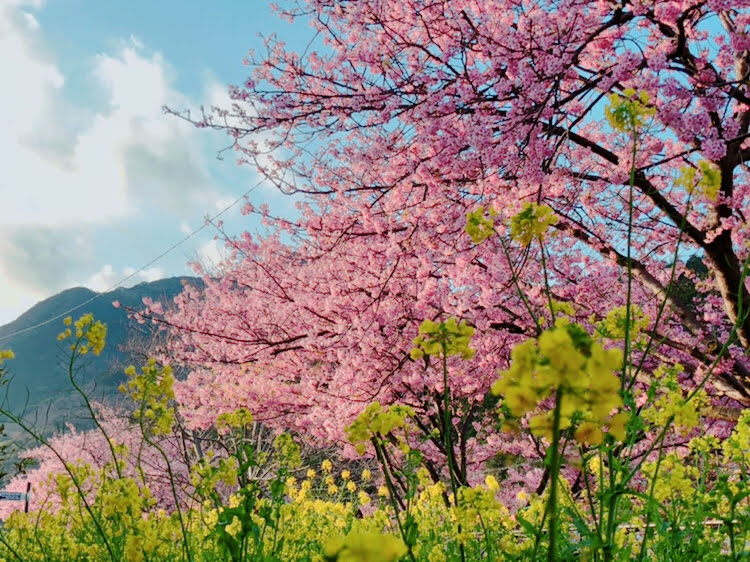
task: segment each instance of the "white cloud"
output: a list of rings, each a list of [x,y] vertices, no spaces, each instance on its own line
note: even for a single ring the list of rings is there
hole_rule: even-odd
[[[230,97],[228,88],[213,80],[206,89],[205,95],[208,101],[206,105],[206,113],[211,114],[215,123],[240,129],[246,129],[247,123],[237,115],[243,111],[252,112],[253,108],[247,104],[242,104],[236,107],[237,102]],[[278,190],[269,182],[264,182],[257,188],[263,193],[264,197],[280,197]],[[266,147],[266,143],[270,143],[272,138],[271,133],[260,133],[253,138],[259,147]],[[234,140],[228,138],[224,132],[220,132],[218,138],[219,146],[227,149]],[[257,163],[262,167],[268,167],[272,165],[269,154],[262,154],[257,157]],[[277,148],[274,155],[278,158],[282,158],[289,153],[283,148]],[[222,153],[229,161],[234,153],[230,151]],[[256,175],[253,181],[257,181],[260,177]]]
[[[32,13],[25,12],[24,11],[23,15],[27,25],[29,29],[34,30],[39,29],[39,23]]]
[[[5,81],[0,91],[0,106],[6,108],[0,133],[0,167],[3,171],[4,224],[43,224],[104,223],[130,217],[148,207],[179,215],[211,203],[217,196],[204,165],[198,132],[191,125],[164,115],[161,108],[166,104],[186,106],[190,101],[174,89],[172,71],[159,53],[148,54],[138,40],[123,44],[115,54],[100,54],[93,58],[91,80],[101,88],[107,99],[107,107],[98,113],[85,106],[78,106],[63,96],[65,77],[43,45],[41,31],[33,15],[6,8],[0,11],[0,73],[14,78]]]
[[[0,325],[7,324],[15,319],[35,304],[48,296],[45,292],[30,290],[28,286],[11,282],[6,279],[0,279]]]
[[[127,267],[118,269],[110,264],[106,264],[97,272],[82,283],[85,286],[99,292],[105,292],[117,286],[124,287],[131,287],[142,282],[151,282],[165,277],[165,272],[160,268],[154,267],[139,271],[132,267]],[[128,279],[123,282],[126,277]]]
[[[161,54],[133,36],[116,47],[68,65],[58,58],[56,47],[45,34],[44,17],[35,17],[44,0],[0,0],[0,76],[5,77],[0,88],[0,105],[3,109],[0,141],[0,324],[10,321],[36,301],[76,284],[104,291],[136,270],[127,264],[147,263],[172,245],[175,226],[186,236],[203,217],[221,211],[259,179],[248,166],[238,171],[229,152],[225,167],[214,166],[215,150],[232,142],[222,133],[196,129],[188,123],[162,112],[164,104],[177,109],[195,107],[193,100],[178,89],[174,70]],[[184,272],[182,260],[190,250],[209,271],[219,269],[227,253],[221,241],[200,242],[213,232],[206,230],[182,247],[158,262],[158,266],[135,274],[130,284]],[[294,214],[294,198],[285,198],[266,182],[249,196],[255,205],[268,201],[276,214]],[[208,106],[230,107],[228,90],[208,75],[201,96]],[[229,235],[250,227],[247,218],[239,216],[239,206],[220,217]],[[215,181],[233,187],[227,190],[218,189]]]
[[[214,206],[217,212],[223,211],[232,205],[236,203],[236,197],[220,197],[215,201]]]
[[[201,265],[204,271],[214,274],[220,270],[222,263],[227,258],[228,254],[223,241],[217,239],[213,239],[199,246],[196,252],[196,262]]]

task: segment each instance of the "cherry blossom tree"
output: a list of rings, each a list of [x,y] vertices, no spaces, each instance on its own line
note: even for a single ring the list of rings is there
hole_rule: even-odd
[[[68,470],[78,471],[77,477],[89,501],[100,491],[103,473],[109,479],[119,476],[114,468],[111,450],[107,442],[107,436],[117,445],[121,464],[120,474],[125,477],[133,478],[143,486],[147,486],[160,508],[174,509],[175,502],[164,458],[155,448],[144,441],[140,428],[132,424],[124,413],[101,404],[95,404],[106,434],[97,429],[79,431],[72,425],[67,426],[67,431],[56,433],[43,444],[23,451],[19,458],[31,460],[35,466],[16,475],[7,483],[6,490],[24,491],[27,484],[31,484],[30,510],[55,511],[61,507],[60,487],[57,479],[68,477]],[[168,453],[173,462],[171,470],[186,503],[189,499],[185,490],[190,491],[189,468],[184,460],[187,456],[178,438],[162,439],[158,445]],[[0,505],[0,518],[4,519],[15,510],[24,508],[23,503],[5,502]],[[71,494],[77,493],[72,485],[68,484]]]
[[[170,311],[154,305],[142,315],[172,330],[167,355],[192,369],[177,391],[187,420],[198,428],[210,425],[218,413],[246,405],[264,422],[296,428],[316,437],[343,442],[343,429],[369,402],[400,403],[414,407],[428,456],[439,459],[446,452],[440,435],[442,375],[428,357],[412,361],[409,352],[420,322],[456,317],[476,327],[474,358],[448,360],[456,442],[456,473],[466,481],[470,466],[500,453],[534,455],[539,443],[500,436],[487,390],[507,363],[511,347],[549,325],[551,308],[562,307],[576,320],[593,328],[630,297],[643,313],[652,343],[638,375],[646,382],[657,362],[685,364],[681,383],[695,385],[723,353],[708,382],[716,407],[750,405],[750,324],[747,274],[750,196],[747,165],[750,155],[750,13],[747,0],[442,0],[311,0],[280,9],[284,17],[309,19],[318,37],[305,53],[293,52],[273,36],[245,61],[252,73],[243,85],[230,88],[233,106],[205,113],[195,125],[227,130],[241,163],[255,166],[283,191],[303,196],[300,219],[289,221],[247,203],[245,212],[260,214],[272,230],[267,237],[240,236],[226,241],[231,254],[218,278],[205,277],[205,289],[187,288]],[[557,219],[543,244],[522,244],[508,226],[528,202],[551,207]],[[496,235],[478,245],[465,231],[469,214],[491,222]],[[617,112],[626,103],[642,112],[637,127],[618,127]]]

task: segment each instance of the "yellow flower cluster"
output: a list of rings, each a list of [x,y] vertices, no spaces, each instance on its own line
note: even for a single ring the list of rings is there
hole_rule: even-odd
[[[576,309],[571,303],[552,299],[547,305],[551,312],[553,317],[559,315],[564,315],[572,317],[576,314]]]
[[[394,562],[402,558],[407,552],[407,548],[401,539],[391,534],[383,534],[376,531],[368,531],[362,532],[354,531],[343,537],[337,538],[329,542],[324,549],[325,560],[340,562]]]
[[[626,415],[622,414],[609,418],[612,411],[623,404],[619,394],[620,381],[614,371],[622,365],[622,352],[617,349],[605,349],[591,338],[584,328],[564,318],[556,320],[555,327],[542,333],[537,340],[532,339],[518,345],[511,351],[511,364],[509,369],[500,373],[500,377],[492,386],[492,393],[503,396],[503,402],[514,416],[521,417],[538,408],[540,402],[555,394],[560,402],[560,428],[565,429],[571,426],[574,414],[580,414],[584,421],[576,436],[582,442],[597,444],[603,439],[602,424],[609,423],[611,433],[618,439],[623,437]],[[536,435],[551,435],[553,419],[551,410],[535,414],[529,421],[531,431]]]
[[[242,530],[242,523],[240,519],[235,515],[232,520],[230,524],[225,527],[226,532],[231,536],[236,537]]]
[[[232,487],[236,485],[238,480],[237,474],[238,462],[236,458],[232,456],[219,459],[217,464],[212,466],[210,456],[206,455],[202,460],[194,465],[191,469],[190,479],[197,492],[212,491],[220,485]]]
[[[702,194],[711,200],[716,200],[721,186],[721,170],[715,165],[705,160],[699,160],[697,169],[693,166],[685,166],[680,171],[680,175],[674,184],[684,187],[688,193],[693,193],[697,187]],[[700,178],[696,183],[696,176],[698,170],[702,173]]]
[[[70,349],[75,352],[81,355],[85,355],[90,351],[95,355],[99,355],[105,346],[107,330],[106,324],[99,321],[95,321],[92,313],[82,315],[77,321],[73,322],[72,317],[68,316],[62,322],[67,328],[57,336],[58,342],[70,338],[75,334],[75,341],[71,344]]]
[[[666,501],[687,500],[693,497],[696,492],[696,483],[700,475],[700,471],[696,467],[687,465],[684,460],[672,452],[663,457],[658,467],[657,484],[654,488],[654,497],[660,504]],[[657,465],[657,461],[647,461],[642,464],[642,471],[649,481],[653,481]]]
[[[709,400],[705,391],[701,390],[695,393],[689,402],[683,395],[683,390],[678,380],[678,375],[685,369],[679,364],[668,367],[662,365],[654,371],[654,378],[658,386],[658,396],[648,406],[643,408],[641,414],[643,419],[652,423],[657,427],[664,427],[671,418],[673,424],[681,433],[686,434],[699,425],[703,409],[708,405]]]
[[[427,355],[439,355],[445,352],[446,356],[460,355],[465,359],[471,359],[476,352],[469,346],[471,338],[474,334],[474,328],[463,321],[457,322],[455,318],[450,318],[445,322],[437,323],[426,319],[419,328],[419,335],[412,342],[411,358],[416,360]]]
[[[474,211],[467,214],[467,222],[465,230],[475,244],[479,244],[490,237],[495,234],[495,225],[494,220],[498,213],[491,206],[487,210],[482,205]],[[489,216],[486,216],[486,211]]]
[[[483,524],[504,525],[507,529],[510,522],[510,512],[506,507],[496,500],[495,496],[500,486],[494,477],[488,476],[484,486],[468,487],[460,488],[458,492],[459,501],[453,509],[456,521],[461,523],[462,528],[470,531],[479,525]]]
[[[408,446],[400,436],[393,435],[394,429],[406,427],[406,419],[415,416],[414,409],[407,406],[399,405],[394,405],[389,408],[383,409],[378,401],[368,406],[346,430],[348,441],[355,446],[359,454],[364,454],[367,442],[374,438],[381,439],[391,434],[397,441],[402,452],[408,452]]]
[[[620,306],[609,311],[606,316],[601,322],[597,323],[597,329],[602,336],[611,339],[620,340],[625,338],[627,315],[627,306]],[[638,305],[632,304],[630,307],[630,314],[629,337],[632,341],[636,341],[642,332],[648,329],[650,322],[650,317],[644,313]]]
[[[274,460],[282,467],[293,470],[301,466],[302,462],[300,447],[294,440],[290,434],[286,433],[280,433],[274,440]]]
[[[42,509],[35,513],[15,512],[4,521],[4,538],[23,544],[20,548],[25,560],[105,560],[115,559],[139,562],[146,560],[179,559],[181,546],[175,539],[180,530],[175,515],[154,508],[155,502],[147,486],[132,478],[114,478],[111,464],[97,470],[87,463],[69,463],[67,467],[70,473],[59,473],[50,477],[46,484],[35,487],[34,492],[44,499]],[[85,503],[77,489],[74,480],[88,496]],[[96,517],[99,531],[91,532],[96,528],[91,517]],[[6,560],[6,552],[1,552],[0,560]],[[104,537],[109,543],[109,550],[104,543]]]
[[[750,467],[750,409],[745,409],[741,414],[733,431],[729,438],[725,440],[722,446],[724,456],[729,461],[742,464],[746,467]]]
[[[535,238],[542,238],[550,226],[558,223],[558,218],[550,206],[546,205],[538,205],[534,203],[526,203],[518,214],[512,217],[511,222],[511,237],[525,246],[529,246]]]
[[[241,408],[229,413],[223,413],[218,416],[216,422],[217,428],[222,434],[234,429],[242,429],[251,426],[254,420],[252,413],[247,408]]]
[[[0,350],[0,366],[3,364],[4,360],[11,359],[15,358],[15,355],[13,351],[9,350]]]
[[[149,359],[148,363],[141,368],[141,373],[137,373],[134,366],[128,367],[125,372],[129,379],[126,385],[120,385],[120,391],[130,396],[139,407],[134,413],[135,418],[149,431],[155,435],[165,435],[171,431],[175,421],[175,412],[172,403],[174,396],[173,386],[174,380],[171,367],[167,366],[159,367],[154,359]]]
[[[122,517],[125,524],[132,524],[135,518],[139,517],[145,501],[149,499],[151,495],[148,489],[141,490],[137,482],[131,478],[120,478],[115,480],[106,480],[101,487],[100,494],[100,498],[102,505],[102,515],[107,518],[118,516]]]
[[[648,93],[644,91],[637,93],[635,89],[628,88],[623,91],[622,95],[614,94],[609,97],[609,104],[605,109],[605,114],[609,123],[615,130],[628,133],[635,133],[639,131],[645,123],[647,118],[655,114],[655,108],[647,105],[650,99]]]

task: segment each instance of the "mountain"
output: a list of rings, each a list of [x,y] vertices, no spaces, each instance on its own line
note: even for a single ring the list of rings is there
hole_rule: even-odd
[[[102,293],[79,287],[66,290],[37,304],[10,323],[0,327],[0,349],[11,349],[17,357],[5,364],[11,376],[10,382],[3,390],[10,410],[16,412],[25,411],[43,422],[56,425],[64,421],[76,424],[81,418],[82,401],[72,389],[67,370],[68,349],[64,343],[57,341],[57,335],[64,329],[63,316],[72,316],[74,320],[86,313],[92,313],[96,319],[107,324],[107,345],[99,357],[91,357],[85,362],[86,366],[76,374],[76,380],[82,382],[94,398],[110,400],[119,398],[118,386],[125,379],[123,368],[130,364],[141,364],[145,359],[145,348],[152,331],[150,326],[141,325],[128,318],[125,308],[138,309],[143,307],[142,300],[148,298],[168,304],[182,291],[184,284],[202,285],[200,279],[185,277],[164,279]],[[119,301],[123,307],[114,308],[113,301]]]

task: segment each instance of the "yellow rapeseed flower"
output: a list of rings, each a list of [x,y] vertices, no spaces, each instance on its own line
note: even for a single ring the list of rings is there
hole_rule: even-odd
[[[537,238],[542,238],[550,226],[556,224],[559,220],[552,209],[547,205],[538,205],[535,203],[526,203],[518,214],[512,217],[511,222],[511,237],[525,246],[530,245],[533,240]]]
[[[13,351],[9,350],[0,350],[0,365],[2,365],[4,361],[5,360],[10,359],[14,359],[15,355]]]
[[[622,352],[617,349],[605,349],[588,334],[580,325],[572,323],[566,318],[558,318],[554,327],[543,332],[537,340],[530,339],[514,347],[511,353],[511,362],[508,369],[500,373],[500,377],[491,387],[493,394],[502,395],[502,403],[516,418],[538,410],[529,420],[529,428],[537,436],[551,436],[554,425],[551,411],[538,411],[539,406],[546,398],[555,395],[560,402],[560,429],[569,428],[577,412],[582,413],[589,425],[583,425],[576,434],[584,442],[591,444],[601,443],[603,439],[601,426],[607,422],[613,410],[621,406],[620,380],[614,372],[622,365]],[[614,424],[616,432],[619,419]]]
[[[370,503],[371,501],[369,494],[363,490],[360,490],[357,497],[360,504],[362,505],[366,505]]]
[[[615,94],[609,96],[609,104],[605,109],[605,114],[608,121],[615,130],[628,133],[636,133],[644,126],[647,117],[654,115],[656,111],[654,107],[648,107],[649,97],[648,92],[642,91],[638,94],[634,88],[626,88],[621,95]]]
[[[485,478],[485,484],[490,491],[497,492],[500,487],[498,482],[494,475],[488,474]]]
[[[242,523],[240,519],[235,515],[233,518],[231,524],[227,525],[225,529],[227,533],[234,537],[238,535],[242,530]]]
[[[412,342],[413,347],[410,353],[412,359],[419,359],[427,355],[439,355],[443,353],[447,356],[460,355],[465,359],[471,359],[476,351],[470,347],[470,341],[475,329],[464,321],[459,321],[451,317],[447,321],[438,323],[426,319],[420,326],[419,334]]]
[[[599,425],[591,422],[583,422],[577,427],[575,434],[575,438],[579,443],[591,445],[598,445],[602,443],[604,439],[604,434]]]
[[[479,244],[488,238],[495,234],[495,228],[494,219],[498,214],[491,206],[486,213],[490,216],[485,216],[485,207],[481,206],[474,211],[467,214],[467,221],[465,231],[470,237],[475,244]]]
[[[339,562],[395,562],[404,556],[407,552],[407,548],[401,539],[389,534],[382,534],[376,531],[361,532],[353,531],[345,537],[334,539],[327,544],[324,549],[324,557]]]
[[[617,441],[624,441],[626,437],[626,424],[630,417],[630,414],[626,412],[621,412],[616,414],[609,420],[608,424],[609,428],[608,433],[612,435]]]

